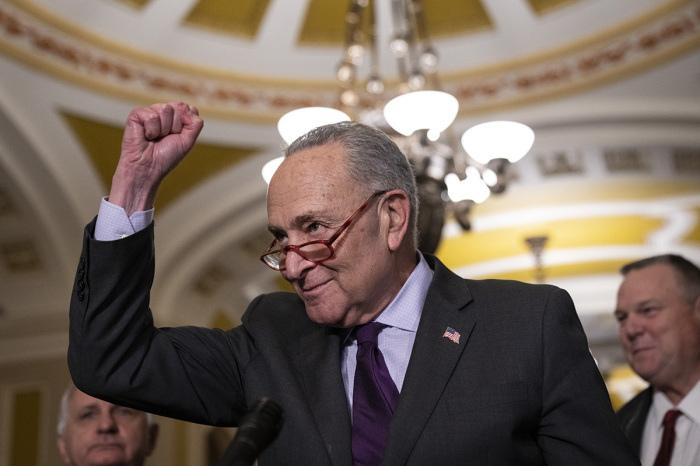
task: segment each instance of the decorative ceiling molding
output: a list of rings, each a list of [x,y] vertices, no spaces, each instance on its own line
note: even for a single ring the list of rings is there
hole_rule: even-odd
[[[562,97],[599,86],[605,85],[640,72],[694,50],[700,47],[700,1],[675,10],[670,10],[647,21],[619,28],[585,42],[554,51],[551,56],[530,57],[515,64],[510,64],[510,71],[499,64],[498,69],[478,70],[466,73],[452,73],[443,76],[445,84],[444,90],[456,96],[460,102],[460,114],[471,114]]]
[[[242,76],[171,61],[123,47],[83,31],[78,32],[54,16],[35,7],[30,11],[17,5],[0,4],[0,52],[67,81],[105,93],[142,101],[188,99],[213,116],[271,124],[288,110],[304,106],[334,106],[337,96],[334,82],[273,81],[262,77]],[[463,71],[443,75],[444,89],[460,99],[461,114],[471,114],[556,98],[606,84],[642,71],[700,47],[700,1],[679,1],[657,10],[658,14],[635,21],[587,41],[560,47],[550,53],[532,56],[486,69]],[[360,105],[371,106],[371,101]]]

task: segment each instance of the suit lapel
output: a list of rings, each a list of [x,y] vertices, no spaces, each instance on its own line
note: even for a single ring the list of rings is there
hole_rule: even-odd
[[[641,446],[644,427],[653,399],[653,387],[648,387],[639,396],[639,402],[634,411],[627,421],[622,426],[622,428],[625,433],[638,454],[641,453]]]
[[[473,314],[462,309],[471,301],[471,297],[461,278],[451,272],[434,258],[426,257],[431,267],[435,269],[435,274],[424,305],[415,341],[399,401],[393,416],[389,441],[385,458],[391,458],[391,463],[404,464],[436,405],[466,346],[475,322]],[[459,332],[459,344],[443,336],[448,326]]]
[[[331,459],[331,463],[335,465],[351,465],[352,461],[350,440],[351,436],[351,425],[350,416],[340,369],[340,338],[337,331],[319,326],[318,329],[302,337],[300,341],[299,350],[296,356],[296,362],[303,376],[305,392],[319,431]]]

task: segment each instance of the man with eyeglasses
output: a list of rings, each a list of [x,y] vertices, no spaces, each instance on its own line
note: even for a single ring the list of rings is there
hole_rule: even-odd
[[[630,465],[639,463],[617,422],[569,295],[559,288],[504,281],[470,281],[453,274],[434,257],[416,251],[417,194],[414,177],[407,159],[385,134],[364,125],[346,122],[317,128],[291,144],[270,184],[267,197],[268,227],[275,239],[260,259],[290,282],[296,292],[261,295],[250,304],[240,326],[227,331],[191,327],[155,328],[148,305],[154,270],[152,206],[159,183],[192,148],[203,124],[196,109],[181,102],[134,109],[127,120],[121,156],[108,199],[104,200],[98,216],[85,230],[83,250],[72,296],[69,363],[74,381],[81,390],[158,414],[206,424],[236,426],[256,400],[269,396],[284,408],[284,421],[276,439],[259,457],[260,464],[325,465],[530,464]]]

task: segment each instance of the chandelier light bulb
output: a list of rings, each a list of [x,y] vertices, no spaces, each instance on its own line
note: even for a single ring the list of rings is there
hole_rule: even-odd
[[[498,175],[492,170],[488,168],[484,169],[482,174],[482,178],[487,185],[487,186],[491,187],[495,186],[498,182]]]
[[[372,75],[368,80],[366,85],[366,89],[369,93],[377,95],[382,94],[384,90],[384,86],[383,82],[380,77],[376,75]]]
[[[445,176],[445,180],[448,190],[448,196],[452,202],[458,202],[466,200],[471,200],[478,204],[484,202],[490,195],[490,191],[487,185],[481,178],[478,170],[474,167],[467,167],[467,178],[461,181],[455,173],[450,173]]]
[[[425,78],[423,74],[418,70],[414,70],[414,72],[409,76],[408,81],[409,88],[414,91],[419,90],[424,86],[425,82]]]
[[[384,108],[384,115],[387,122],[393,129],[405,136],[409,136],[417,130],[424,129],[429,130],[433,134],[442,132],[450,126],[456,117],[459,107],[457,99],[453,96],[447,93],[439,91],[426,90],[411,92],[396,97],[388,102]]]
[[[360,64],[362,62],[362,58],[364,54],[364,48],[360,43],[356,43],[347,48],[347,53],[351,62],[356,65]]]
[[[535,137],[534,131],[529,127],[521,123],[512,121],[493,121],[480,124],[470,128],[463,134],[461,139],[462,145],[469,156],[477,162],[485,165],[492,160],[502,158],[514,163],[526,155],[533,145]]]
[[[390,49],[393,54],[396,58],[401,58],[405,57],[408,51],[408,43],[403,37],[397,36],[391,41],[390,45]]]
[[[438,61],[438,57],[434,49],[430,48],[426,48],[421,55],[419,59],[421,66],[426,72],[431,73],[435,71],[437,67]]]
[[[306,107],[290,111],[282,116],[278,122],[278,130],[285,143],[290,144],[303,135],[315,128],[321,126],[342,121],[349,121],[350,117],[342,111],[333,108],[323,107]]]
[[[340,100],[343,104],[348,106],[353,107],[357,106],[359,102],[359,98],[356,92],[351,89],[346,89],[348,90],[343,91],[340,96]]]
[[[429,140],[433,142],[435,142],[439,140],[441,133],[442,132],[433,129],[429,129],[426,135]]]
[[[359,24],[360,20],[360,16],[355,12],[351,11],[348,11],[345,16],[345,20],[347,24],[355,25]]]
[[[341,62],[337,70],[337,77],[339,81],[344,82],[348,82],[354,79],[355,73],[355,68],[352,64],[345,62]]]

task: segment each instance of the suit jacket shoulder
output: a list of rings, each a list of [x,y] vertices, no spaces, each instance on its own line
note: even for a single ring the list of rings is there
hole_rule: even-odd
[[[427,295],[402,390],[393,419],[384,464],[594,464],[639,465],[633,451],[617,424],[602,378],[588,349],[586,337],[569,294],[558,287],[500,280],[472,280],[461,278],[432,256],[425,258],[435,273]],[[445,338],[446,329],[454,330],[459,338]]]

